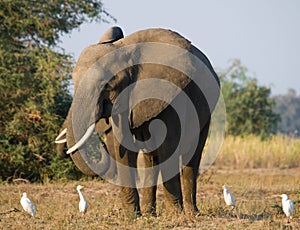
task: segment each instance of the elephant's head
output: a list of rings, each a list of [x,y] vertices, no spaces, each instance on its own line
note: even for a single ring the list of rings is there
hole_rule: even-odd
[[[98,39],[98,44],[112,43],[113,42],[123,38],[124,37],[122,29],[119,27],[115,26],[110,28],[100,37],[99,41]]]
[[[202,81],[203,94],[209,98],[209,106],[212,112],[219,95],[219,85],[218,78],[205,55],[195,47],[186,39],[173,31],[161,29],[149,29],[137,32],[111,43],[104,43],[90,46],[83,51],[73,72],[73,79],[81,79],[76,82],[71,114],[69,112],[66,134],[67,138],[68,152],[84,172],[91,171],[86,161],[78,151],[84,149],[86,144],[95,138],[94,130],[97,122],[103,118],[111,118],[115,127],[114,134],[118,136],[118,141],[128,138],[130,143],[134,142],[129,130],[135,129],[158,116],[191,81]],[[100,143],[100,159],[108,157],[105,145]],[[103,175],[107,167],[96,172]],[[203,116],[203,123],[210,118]],[[165,88],[166,81],[172,87]],[[124,129],[128,128],[128,132],[124,136]]]
[[[71,124],[72,114],[72,105],[69,110],[68,114],[61,128],[59,135],[55,138],[56,147],[57,151],[60,156],[64,158],[68,156],[68,154],[66,154],[65,147],[67,140],[67,130],[72,128]],[[97,122],[96,127],[96,132],[106,140],[105,144],[108,148],[109,152],[114,155],[113,143],[111,130],[111,126],[109,123],[108,119],[102,119]],[[124,37],[122,29],[119,27],[115,26],[110,28],[102,35],[98,41],[98,44],[106,44],[114,42]],[[80,74],[83,69],[81,67],[78,74],[78,68],[75,68],[72,77],[74,84],[74,91],[76,92],[77,87],[81,80],[84,75]],[[85,164],[80,164],[81,158],[79,155],[79,161],[74,161],[80,163],[76,165],[86,174],[94,175],[95,173],[91,171],[88,167],[85,167]],[[69,134],[69,144],[74,142],[70,136],[73,136]],[[108,160],[103,159],[104,164]],[[75,159],[75,155],[73,155],[73,159]]]

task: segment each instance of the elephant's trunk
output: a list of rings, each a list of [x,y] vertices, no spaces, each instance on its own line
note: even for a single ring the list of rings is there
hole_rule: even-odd
[[[98,133],[95,132],[95,122],[88,128],[86,132],[80,140],[76,142],[74,137],[72,119],[72,115],[73,114],[69,113],[66,136],[67,138],[67,145],[69,149],[67,152],[71,157],[75,164],[79,169],[82,172],[87,175],[98,175],[102,176],[106,173],[110,166],[110,156],[107,150],[105,143],[99,138]]]

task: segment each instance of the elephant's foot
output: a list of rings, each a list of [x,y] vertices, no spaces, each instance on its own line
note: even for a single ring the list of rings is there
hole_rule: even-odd
[[[156,211],[156,202],[155,198],[153,199],[152,195],[151,197],[147,197],[147,194],[143,193],[144,194],[142,198],[142,210],[143,214],[145,214],[151,216],[157,216]],[[145,196],[146,194],[146,198]]]
[[[165,212],[167,216],[174,216],[179,215],[183,213],[183,208],[181,200],[180,202],[179,200],[174,202],[174,201],[171,202],[170,200],[166,200],[165,207]]]
[[[141,199],[143,215],[145,213],[146,215],[155,216],[156,216],[156,191],[157,187],[155,186],[151,187],[148,187],[141,189],[142,199]]]
[[[183,209],[183,202],[182,195],[180,187],[176,189],[172,185],[172,190],[165,182],[164,186],[165,204],[165,208],[167,213],[173,215],[182,213]]]
[[[157,216],[156,211],[156,204],[152,202],[143,202],[142,204],[142,208],[143,214],[147,215],[148,216],[152,216],[156,217]]]
[[[156,208],[152,206],[148,206],[148,207],[146,206],[143,210],[143,215],[157,217]]]
[[[139,202],[139,196],[137,191],[138,190],[134,188],[122,187],[121,186],[121,190],[120,197],[122,201],[122,205],[124,209],[125,213],[126,216],[131,217],[137,217],[141,216],[141,212]]]
[[[197,180],[197,167],[193,168],[193,167],[186,166],[182,171],[182,176],[181,176],[183,187],[184,208],[184,212],[187,214],[192,215],[196,215],[200,212],[199,211],[196,204],[196,200]]]
[[[134,219],[142,216],[142,214],[140,210],[131,210],[132,207],[127,206],[129,205],[124,205],[123,203],[123,208],[124,208],[123,212],[125,217],[129,219]]]
[[[165,206],[167,210],[167,212],[172,212],[179,213],[183,211],[183,200],[181,187],[180,180],[180,176],[178,173],[177,175],[170,179],[165,181],[163,184],[163,187],[165,199]],[[162,176],[164,180],[164,170],[162,170]]]
[[[195,216],[199,215],[199,211],[196,205],[184,203],[184,213],[188,215]]]

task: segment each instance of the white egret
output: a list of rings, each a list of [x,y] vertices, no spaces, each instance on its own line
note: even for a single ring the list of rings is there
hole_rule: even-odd
[[[285,194],[283,194],[279,196],[282,198],[282,208],[285,214],[288,218],[292,219],[294,212],[294,205],[292,201],[287,198],[289,197]]]
[[[224,199],[226,204],[226,205],[234,207],[232,208],[234,209],[236,205],[236,204],[234,196],[228,191],[228,187],[225,185],[224,184],[222,188],[223,188]]]
[[[79,204],[79,209],[80,213],[81,213],[85,214],[87,210],[88,206],[88,202],[87,201],[83,195],[81,191],[81,189],[84,187],[80,185],[78,185],[77,188],[77,190],[79,194],[80,199]]]
[[[31,200],[27,197],[27,193],[25,192],[24,192],[22,197],[21,198],[20,202],[24,210],[30,214],[31,216],[35,217],[36,213],[36,209],[34,205]]]

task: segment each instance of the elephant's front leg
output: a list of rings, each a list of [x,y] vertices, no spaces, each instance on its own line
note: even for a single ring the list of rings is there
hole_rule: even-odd
[[[197,179],[200,161],[201,157],[201,153],[202,149],[198,146],[195,153],[190,161],[184,166],[181,177],[183,186],[183,193],[184,207],[185,213],[190,214],[195,214],[199,212],[197,207],[196,200],[197,183]],[[183,154],[183,158],[184,160],[184,156]]]
[[[165,199],[166,203],[166,208],[170,214],[174,213],[174,211],[179,213],[183,210],[183,206],[182,193],[180,180],[179,165],[179,159],[176,155],[176,157],[167,157],[162,154],[163,155],[159,155],[159,161],[161,168],[160,167],[163,182],[163,186]]]
[[[197,207],[196,200],[197,184],[197,180],[199,169],[200,162],[202,154],[203,148],[204,148],[208,133],[209,127],[209,123],[211,122],[208,122],[203,128],[201,131],[200,136],[196,150],[192,158],[188,160],[184,158],[185,156],[184,154],[182,157],[185,165],[182,171],[183,196],[184,202],[184,208],[186,213],[192,213],[197,214],[199,211]]]
[[[145,167],[147,171],[147,172],[145,176],[145,186],[142,190],[142,204],[143,212],[156,216],[156,200],[157,182],[159,170],[157,165],[158,161],[157,156],[153,153],[149,154],[143,153]]]
[[[116,159],[118,163],[118,177],[120,181],[121,185],[120,190],[120,197],[122,201],[123,206],[125,210],[129,216],[133,214],[138,216],[141,215],[140,208],[139,199],[139,195],[136,186],[136,174],[137,158],[137,154],[129,151],[123,147],[119,145],[118,154],[116,154]]]
[[[196,171],[196,168],[188,165],[183,168],[182,173],[183,194],[184,202],[184,207],[185,213],[190,214],[198,213],[198,209],[196,203],[196,194],[197,184],[197,180],[198,168]]]

